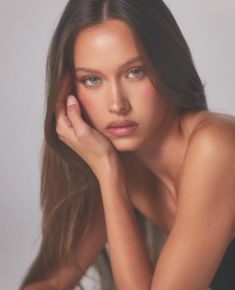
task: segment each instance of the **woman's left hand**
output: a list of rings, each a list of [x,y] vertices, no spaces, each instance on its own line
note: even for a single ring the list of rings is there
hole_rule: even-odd
[[[117,152],[111,142],[103,135],[93,128],[87,123],[83,119],[81,115],[81,108],[78,101],[74,96],[70,95],[67,100],[65,95],[68,90],[69,82],[69,76],[65,75],[63,79],[61,89],[58,98],[55,111],[56,115],[56,131],[60,139],[61,140],[84,159],[98,177],[100,172],[104,170],[108,160],[117,156]],[[64,100],[68,101],[67,102],[67,107],[66,109]]]

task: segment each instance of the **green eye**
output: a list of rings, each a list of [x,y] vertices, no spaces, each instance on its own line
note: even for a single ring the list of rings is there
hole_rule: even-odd
[[[80,82],[89,87],[95,87],[95,86],[100,84],[101,82],[98,77],[93,76],[89,76],[84,79],[83,78]],[[142,79],[144,75],[144,70],[141,66],[140,68],[136,68],[132,70],[128,73],[128,75],[132,74],[133,77],[130,77],[130,79]]]
[[[135,69],[131,71],[130,71],[128,75],[131,74],[135,75],[134,76],[134,78],[137,78],[135,77],[140,78],[142,77],[144,73],[144,69],[142,68],[137,68]]]
[[[91,81],[91,85],[89,83],[88,86],[92,86],[93,86],[97,84],[97,83],[92,82],[95,80],[96,80],[98,79],[94,76],[92,76],[87,78],[83,80],[80,81],[83,83],[86,85],[87,85],[87,81]]]

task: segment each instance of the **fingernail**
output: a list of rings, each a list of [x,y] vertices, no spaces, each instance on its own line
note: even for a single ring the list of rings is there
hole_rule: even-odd
[[[72,105],[76,105],[77,104],[77,100],[76,99],[73,95],[69,95],[67,99],[67,107]]]

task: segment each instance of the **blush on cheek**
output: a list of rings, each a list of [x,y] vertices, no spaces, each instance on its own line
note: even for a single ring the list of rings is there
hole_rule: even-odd
[[[159,94],[158,93],[150,81],[146,80],[146,81],[142,83],[142,84],[138,86],[138,89],[136,93],[137,93],[137,96],[141,97],[141,96],[143,97],[144,95],[145,99],[149,98],[147,99],[157,99],[159,98]]]
[[[81,96],[78,97],[79,101],[79,102],[84,109],[86,109],[90,107],[90,102]]]
[[[76,91],[76,95],[78,99],[79,103],[84,110],[86,108],[89,107],[89,103],[88,99],[82,91],[83,90],[79,90],[77,87]]]

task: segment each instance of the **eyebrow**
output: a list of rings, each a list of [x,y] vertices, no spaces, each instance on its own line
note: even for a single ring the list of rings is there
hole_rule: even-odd
[[[128,66],[141,60],[142,60],[140,56],[137,56],[129,60],[120,66],[119,69],[120,70]],[[75,72],[81,71],[88,72],[100,73],[100,71],[94,69],[81,67],[76,67],[75,70]]]

